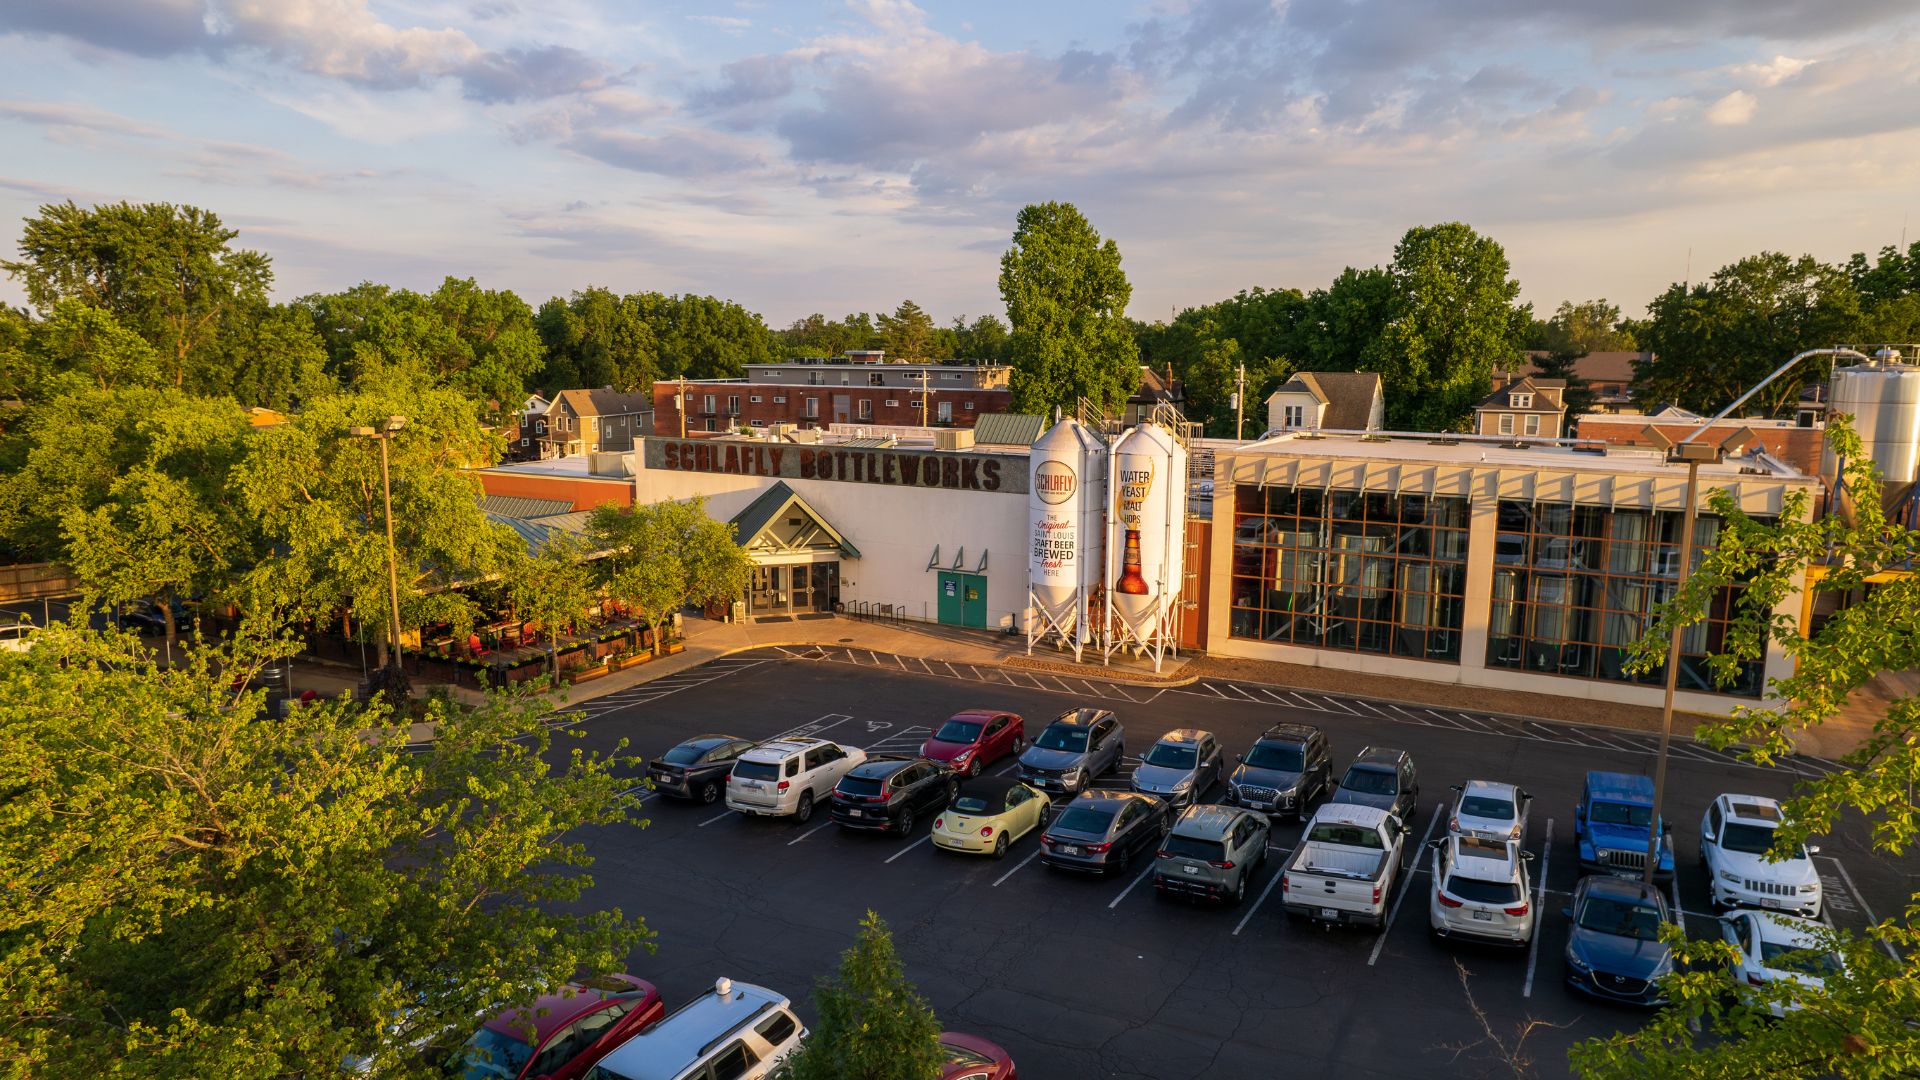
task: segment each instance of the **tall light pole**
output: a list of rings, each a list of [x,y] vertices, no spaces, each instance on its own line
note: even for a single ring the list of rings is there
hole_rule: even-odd
[[[375,440],[379,444],[382,475],[383,500],[385,513],[386,551],[389,576],[390,610],[389,654],[388,664],[389,686],[397,686],[401,675],[400,615],[397,576],[397,557],[394,536],[388,444],[407,423],[407,418],[395,415],[389,417],[381,429],[364,426],[350,428],[349,435]]]

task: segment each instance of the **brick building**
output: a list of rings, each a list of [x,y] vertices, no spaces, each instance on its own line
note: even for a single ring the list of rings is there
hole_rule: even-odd
[[[654,432],[663,434],[723,432],[788,423],[804,428],[825,428],[834,423],[887,425],[972,427],[981,414],[1010,412],[1009,368],[998,365],[961,363],[945,364],[883,363],[877,351],[843,359],[748,365],[742,379],[659,381],[653,385]]]
[[[1809,416],[1806,421],[1730,418],[1715,425],[1696,440],[1714,443],[1725,441],[1742,428],[1750,429],[1758,436],[1762,450],[1807,476],[1819,476],[1824,440],[1824,422],[1812,422]],[[1619,447],[1654,447],[1644,434],[1646,427],[1653,426],[1674,443],[1692,434],[1707,418],[1676,406],[1668,406],[1648,415],[1622,415],[1588,414],[1577,419],[1577,436]]]

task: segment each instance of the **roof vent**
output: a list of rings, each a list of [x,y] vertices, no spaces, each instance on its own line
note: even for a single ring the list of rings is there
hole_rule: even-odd
[[[732,994],[733,986],[730,979],[725,977],[721,977],[716,980],[715,987],[715,991],[718,996],[723,999],[727,999]]]
[[[1875,351],[1873,355],[1875,362],[1882,365],[1896,365],[1902,363],[1902,354],[1898,349],[1884,347]]]

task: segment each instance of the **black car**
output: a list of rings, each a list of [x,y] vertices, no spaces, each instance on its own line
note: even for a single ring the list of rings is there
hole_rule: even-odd
[[[1041,838],[1041,860],[1050,866],[1099,874],[1126,867],[1143,851],[1155,850],[1170,831],[1172,821],[1167,803],[1153,796],[1132,792],[1097,790],[1082,793],[1057,815]]]
[[[1363,749],[1352,762],[1329,802],[1375,807],[1396,815],[1404,826],[1412,822],[1418,810],[1418,786],[1412,756],[1404,751],[1370,746]]]
[[[830,812],[833,820],[842,826],[859,829],[892,831],[905,835],[912,831],[918,814],[943,810],[953,799],[958,785],[954,772],[942,764],[925,758],[872,758],[848,771],[833,789]]]
[[[724,734],[704,734],[680,743],[655,760],[648,769],[648,778],[656,789],[665,795],[707,803],[717,802],[723,793],[727,777],[739,755],[757,745],[750,740]]]
[[[1290,814],[1303,819],[1316,801],[1325,797],[1333,787],[1328,739],[1318,728],[1307,724],[1285,723],[1271,726],[1245,754],[1236,756],[1239,765],[1228,778],[1227,802],[1266,813]]]

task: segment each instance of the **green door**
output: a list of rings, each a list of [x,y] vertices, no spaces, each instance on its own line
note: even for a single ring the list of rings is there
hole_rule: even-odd
[[[962,580],[968,575],[942,571],[937,574],[937,619],[939,623],[949,625],[963,625]]]
[[[977,628],[985,628],[987,624],[986,591],[987,581],[984,575],[958,575],[961,579],[962,607],[962,625]]]

